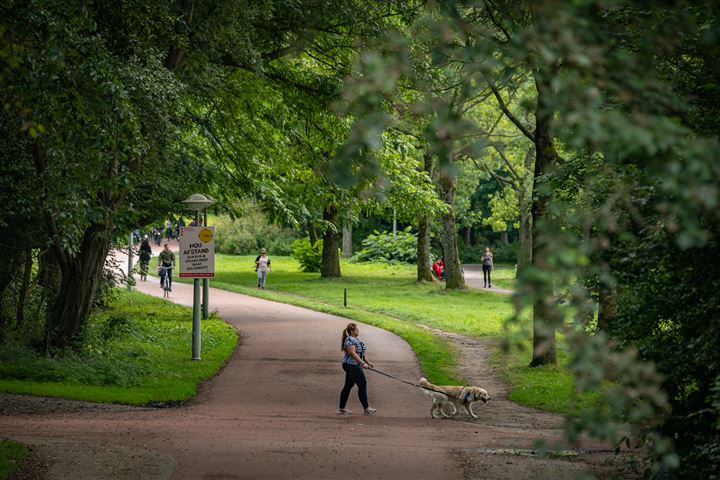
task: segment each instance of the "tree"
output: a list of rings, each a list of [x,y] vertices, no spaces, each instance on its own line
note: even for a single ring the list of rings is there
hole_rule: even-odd
[[[138,55],[139,44],[131,45],[112,34],[142,26],[125,24],[118,18],[115,23],[95,22],[93,17],[103,6],[98,4],[98,10],[85,9],[79,2],[68,2],[61,5],[47,4],[43,15],[34,15],[31,6],[11,5],[2,9],[6,34],[19,51],[18,62],[11,66],[13,76],[3,76],[5,115],[9,126],[4,139],[16,146],[18,157],[5,157],[3,165],[31,165],[34,178],[39,181],[33,203],[26,206],[42,231],[38,237],[47,241],[40,244],[41,285],[48,290],[49,317],[46,326],[48,344],[58,347],[67,346],[78,336],[90,311],[105,260],[117,227],[132,216],[133,201],[141,198],[136,189],[138,180],[170,165],[169,173],[185,162],[179,159],[177,117],[180,107],[180,85],[164,67],[159,50],[144,50]],[[145,18],[147,30],[170,19],[160,12]],[[26,187],[18,185],[10,192],[17,193]]]
[[[682,472],[704,477],[717,465],[717,357],[709,358],[707,345],[717,337],[717,322],[706,321],[707,335],[690,318],[717,318],[717,302],[698,272],[695,260],[709,254],[717,259],[718,192],[717,139],[706,137],[717,104],[713,82],[703,96],[696,96],[695,79],[711,79],[711,57],[718,40],[698,32],[716,28],[716,17],[693,5],[652,6],[631,2],[610,5],[599,2],[448,2],[428,24],[440,59],[450,51],[484,76],[502,112],[533,143],[536,163],[533,190],[533,264],[519,280],[518,308],[532,304],[536,329],[533,364],[553,361],[555,328],[564,330],[573,358],[570,369],[576,375],[578,392],[598,391],[604,408],[570,419],[570,439],[575,441],[582,430],[619,444],[632,438],[653,448],[655,470],[678,467],[667,433],[680,435],[682,457],[690,460]],[[609,342],[605,331],[588,335],[589,275],[610,286],[620,281],[614,317],[607,330],[615,342]],[[529,107],[529,125],[507,108],[501,87],[514,70],[532,74],[537,99]],[[374,73],[383,72],[391,84],[405,72],[406,53],[398,53],[392,66],[373,60]],[[557,306],[554,285],[577,313],[567,320]],[[661,379],[648,359],[656,361],[661,371],[671,375],[669,397],[660,389]],[[364,82],[375,97],[386,98],[392,85]],[[588,262],[609,251],[609,269],[596,268]],[[461,119],[449,116],[437,125],[452,131]],[[667,297],[684,306],[685,314],[665,304]],[[374,118],[366,104],[356,110],[367,119]],[[355,126],[367,135],[366,126],[359,115]],[[679,281],[694,288],[691,294],[676,286]],[[613,181],[598,182],[597,175],[610,175]],[[637,317],[643,318],[641,332],[633,326]],[[670,414],[668,398],[681,413]],[[366,148],[372,143],[361,138],[356,144]],[[700,128],[699,118],[712,118]],[[705,372],[694,371],[702,362]],[[679,267],[685,261],[692,269]],[[480,81],[472,89],[483,89]],[[637,309],[648,308],[647,316]],[[610,380],[612,388],[602,388]]]

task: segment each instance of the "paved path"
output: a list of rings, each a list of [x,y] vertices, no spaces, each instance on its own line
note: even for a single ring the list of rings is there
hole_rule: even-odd
[[[536,429],[497,425],[494,403],[477,406],[478,420],[434,420],[429,417],[429,403],[422,391],[376,374],[368,373],[370,403],[379,410],[374,417],[363,416],[355,391],[348,406],[357,414],[343,418],[335,413],[343,376],[340,366],[340,336],[347,319],[211,288],[211,307],[240,331],[241,344],[223,372],[207,384],[189,406],[161,409],[139,409],[113,408],[47,413],[22,413],[0,416],[1,436],[36,445],[39,450],[55,452],[48,478],[97,478],[249,479],[294,478],[333,479],[362,472],[367,479],[461,479],[463,474],[457,455],[463,449],[532,448],[534,438],[558,439],[557,425]],[[388,332],[361,323],[361,338],[367,345],[377,368],[411,381],[422,376],[412,349],[401,339]],[[170,300],[187,306],[192,304],[192,285],[175,283]],[[138,290],[156,296],[163,296],[156,279],[139,283]]]
[[[482,264],[463,264],[465,282],[468,287],[482,289],[485,291],[489,291],[504,294],[514,294],[513,290],[501,288],[494,285],[490,288],[484,288],[483,283],[483,279]]]

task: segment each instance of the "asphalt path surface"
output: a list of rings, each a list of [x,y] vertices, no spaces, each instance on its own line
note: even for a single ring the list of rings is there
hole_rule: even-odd
[[[74,409],[55,408],[5,411],[0,417],[0,435],[35,446],[47,459],[46,478],[125,478],[219,479],[326,478],[351,477],[387,479],[463,478],[463,468],[457,457],[460,451],[509,448],[530,449],[535,439],[557,440],[561,435],[557,425],[539,429],[498,424],[492,401],[474,408],[480,419],[440,420],[429,418],[430,403],[422,390],[367,371],[370,404],[378,410],[375,416],[364,416],[354,389],[347,407],[355,413],[349,416],[336,415],[344,375],[340,366],[341,333],[348,319],[211,288],[211,308],[238,330],[242,341],[222,373],[202,386],[200,393],[188,404],[172,408],[79,407]],[[409,345],[392,333],[360,323],[360,334],[377,369],[414,382],[422,376],[417,360]],[[192,306],[192,285],[175,283],[169,300],[187,306]],[[156,278],[150,277],[147,282],[138,282],[138,291],[162,298],[163,293]],[[192,354],[188,337],[188,358]]]

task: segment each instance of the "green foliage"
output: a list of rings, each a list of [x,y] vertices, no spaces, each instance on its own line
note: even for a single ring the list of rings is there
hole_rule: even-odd
[[[93,305],[96,308],[107,308],[111,303],[117,299],[118,290],[117,288],[119,284],[118,279],[116,266],[112,260],[110,262],[106,262],[105,268],[103,269],[97,288]]]
[[[376,231],[362,241],[362,249],[353,255],[353,261],[358,262],[371,262],[375,261],[384,262],[390,262],[413,263],[417,260],[417,234],[411,232],[411,227],[409,226],[403,230],[397,231],[395,236],[390,232],[384,231],[380,233]]]
[[[5,480],[9,479],[23,461],[29,456],[29,452],[28,448],[21,444],[7,439],[0,438],[0,480]]]
[[[649,228],[631,243],[625,245],[623,256],[610,259],[613,266],[622,264],[623,268],[616,271],[618,298],[617,318],[608,326],[609,333],[624,345],[637,347],[643,356],[654,361],[664,376],[663,386],[673,410],[662,430],[674,436],[678,452],[684,460],[693,463],[692,471],[699,473],[699,477],[711,478],[720,462],[720,405],[719,399],[720,365],[717,354],[717,339],[720,334],[720,282],[716,276],[702,273],[717,271],[720,267],[720,247],[716,240],[701,248],[682,250],[677,247],[673,236]]]
[[[243,205],[237,218],[232,218],[226,215],[221,215],[215,218],[214,223],[216,230],[216,252],[221,253],[246,255],[260,252],[260,248],[267,248],[269,255],[289,255],[291,251],[291,244],[296,237],[293,231],[270,222],[257,205],[248,203]]]
[[[297,239],[291,244],[292,252],[292,256],[299,262],[301,271],[306,272],[319,272],[322,261],[322,255],[323,241],[321,240],[316,241],[315,245],[310,245],[310,241],[306,238]]]
[[[481,244],[468,246],[462,242],[459,245],[460,256],[463,263],[470,263],[474,264],[481,263],[482,255],[484,251],[485,247],[490,247],[493,255],[493,261],[496,263],[504,263],[515,264],[517,260],[517,253],[518,243],[514,242],[507,244],[500,242],[493,245],[487,245]]]
[[[231,353],[237,341],[236,333],[230,326],[216,318],[202,322],[203,362],[192,362],[189,343],[192,315],[189,309],[140,294],[118,290],[118,294],[107,310],[94,314],[86,325],[82,349],[58,351],[52,356],[43,355],[19,343],[6,344],[0,351],[0,390],[96,401],[140,404],[183,400],[192,396],[199,382],[212,376]]]
[[[490,95],[513,125],[536,145],[534,191],[528,196],[527,168],[517,171],[522,155],[517,155],[491,174],[508,179],[513,174],[518,203],[532,197],[534,264],[521,274],[516,311],[535,308],[536,333],[542,336],[561,329],[573,353],[571,367],[579,393],[598,390],[605,380],[615,385],[609,395],[569,422],[570,440],[583,431],[616,444],[627,436],[652,448],[654,473],[661,468],[682,478],[706,478],[718,470],[717,433],[719,413],[714,403],[719,362],[704,353],[718,339],[717,316],[717,285],[707,279],[706,270],[691,261],[675,261],[691,251],[695,258],[718,258],[716,243],[720,232],[720,170],[718,166],[717,87],[710,66],[719,43],[716,32],[720,17],[704,5],[614,3],[587,1],[559,3],[517,2],[510,5],[481,2],[436,3],[404,34],[385,38],[381,49],[362,55],[358,74],[347,82],[345,91],[356,126],[346,141],[347,160],[362,165],[363,155],[352,155],[375,147],[383,128],[396,122],[383,112],[402,82],[416,82],[428,74],[426,63],[417,68],[410,58],[421,46],[429,45],[428,63],[438,68],[436,75],[465,81],[467,97]],[[467,134],[472,115],[455,115],[440,102],[426,102],[439,113],[431,120],[433,151],[440,158],[453,153],[451,140]],[[591,330],[592,300],[599,299],[617,315],[601,323],[612,339]],[[573,323],[563,326],[563,312],[553,304],[554,286],[566,290],[576,315]],[[537,87],[517,109],[507,105],[526,77]],[[495,200],[492,217],[485,217],[496,229],[516,215]],[[645,239],[668,235],[652,248],[644,248]],[[675,439],[683,461],[678,464],[670,439]],[[554,361],[541,351],[532,360]],[[479,151],[469,148],[463,154],[477,159]],[[635,325],[637,315],[644,315],[642,330]],[[593,283],[601,291],[584,289]],[[669,379],[663,382],[657,370]]]

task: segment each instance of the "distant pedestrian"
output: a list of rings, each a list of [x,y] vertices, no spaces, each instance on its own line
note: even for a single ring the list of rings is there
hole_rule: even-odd
[[[148,238],[146,234],[142,242],[139,249],[140,271],[140,276],[142,281],[147,281],[148,268],[151,257],[152,250]]]
[[[172,227],[172,223],[169,219],[165,221],[165,228],[166,240],[168,240],[168,241],[172,239],[173,232]]]
[[[265,248],[261,248],[259,256],[255,260],[258,282],[257,289],[265,289],[265,284],[268,272],[271,270],[271,261],[267,254],[267,250]]]
[[[375,367],[370,361],[366,354],[366,348],[364,343],[358,340],[359,330],[355,323],[349,323],[343,332],[342,339],[342,351],[345,353],[342,361],[342,367],[346,374],[345,381],[340,397],[339,409],[337,413],[343,415],[349,415],[353,413],[346,408],[350,393],[353,386],[357,385],[359,399],[364,409],[364,415],[372,415],[376,413],[376,409],[369,406],[367,395],[367,383],[363,370],[364,369]]]
[[[443,280],[444,278],[444,262],[442,257],[440,257],[433,263],[432,267],[435,274],[438,279]]]
[[[489,247],[486,247],[483,254],[481,259],[482,263],[483,276],[484,280],[484,288],[492,288],[491,279],[491,272],[494,267],[493,260],[493,256],[491,252]]]

